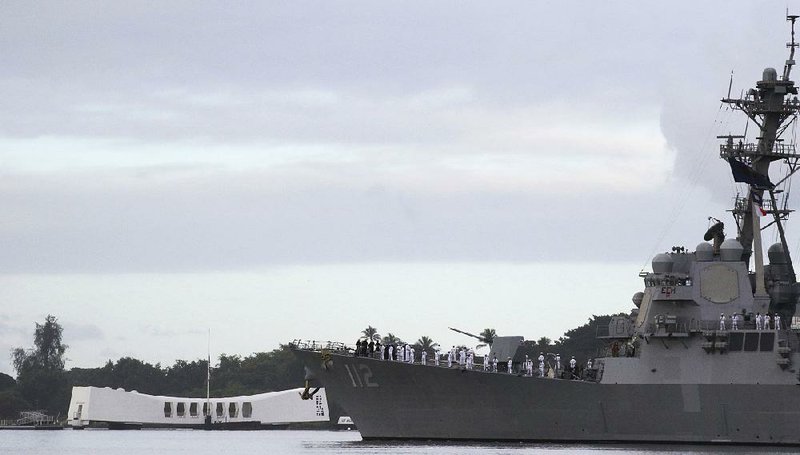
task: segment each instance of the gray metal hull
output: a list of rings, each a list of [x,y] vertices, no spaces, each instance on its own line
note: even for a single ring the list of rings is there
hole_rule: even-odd
[[[331,354],[325,368],[320,352],[297,350],[296,354],[310,370],[315,378],[349,413],[364,439],[433,439],[468,440],[658,442],[777,444],[800,445],[800,388],[795,385],[690,384],[610,384],[522,377],[507,374],[442,368]]]

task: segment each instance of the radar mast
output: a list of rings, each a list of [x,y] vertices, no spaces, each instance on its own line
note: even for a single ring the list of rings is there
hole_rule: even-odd
[[[800,107],[797,96],[798,90],[789,75],[795,63],[794,54],[798,44],[795,40],[795,25],[798,15],[786,15],[791,25],[791,41],[786,45],[790,52],[780,79],[773,68],[764,69],[761,80],[741,98],[723,98],[722,101],[745,113],[760,130],[756,143],[748,143],[745,136],[719,136],[725,141],[720,147],[720,156],[730,163],[736,181],[749,183],[748,195],[744,196],[737,195],[732,212],[737,225],[738,239],[743,247],[742,260],[747,264],[754,253],[756,281],[755,296],[766,299],[765,280],[760,230],[775,224],[778,229],[789,273],[785,278],[795,297],[791,305],[791,310],[783,313],[793,315],[796,296],[796,277],[789,254],[782,222],[787,220],[790,212],[786,207],[786,201],[777,201],[783,191],[777,188],[799,169],[800,159],[794,143],[785,143],[781,136],[796,118]],[[769,168],[774,161],[783,161],[788,167],[787,175],[774,184],[769,179]],[[762,228],[759,215],[771,216],[772,220]],[[770,306],[775,306],[774,298]]]

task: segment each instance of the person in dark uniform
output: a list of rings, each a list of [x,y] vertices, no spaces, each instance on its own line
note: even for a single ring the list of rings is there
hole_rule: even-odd
[[[359,356],[361,351],[362,344],[360,339],[358,339],[356,345],[355,349],[354,356]]]
[[[370,357],[372,357],[375,351],[375,344],[371,339],[368,345],[368,353]]]

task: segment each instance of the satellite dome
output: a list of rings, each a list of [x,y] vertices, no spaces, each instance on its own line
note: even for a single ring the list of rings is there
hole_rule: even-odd
[[[720,255],[722,260],[731,262],[736,261],[741,261],[742,256],[743,248],[741,244],[738,240],[731,238],[732,239],[727,239],[721,244],[720,249]]]
[[[697,261],[713,261],[713,246],[709,243],[703,242],[698,244],[695,252]]]
[[[640,308],[644,295],[644,293],[642,292],[637,292],[633,295],[632,300],[633,302],[636,307],[636,308]]]
[[[762,78],[762,82],[776,82],[777,80],[777,73],[775,69],[773,68],[765,68],[763,71]]]
[[[668,273],[672,272],[673,264],[674,263],[673,259],[669,254],[665,253],[657,254],[652,261],[652,268],[654,273]]]
[[[768,252],[768,256],[770,264],[784,264],[787,262],[782,243],[775,243],[769,247]]]

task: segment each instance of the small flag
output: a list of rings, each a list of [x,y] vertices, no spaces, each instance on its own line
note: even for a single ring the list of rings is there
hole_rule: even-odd
[[[753,207],[753,211],[761,216],[764,216],[768,213],[762,208],[763,202],[763,196],[756,192],[752,192]]]

